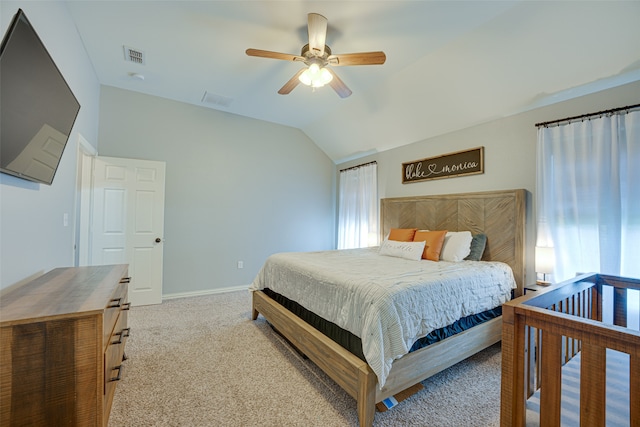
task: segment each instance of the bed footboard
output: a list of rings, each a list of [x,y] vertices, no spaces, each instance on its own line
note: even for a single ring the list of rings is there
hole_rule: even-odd
[[[360,427],[372,427],[375,413],[375,402],[377,379],[376,375],[366,363],[318,331],[274,301],[261,291],[254,291],[252,316],[255,321],[259,312],[283,335],[298,349],[302,352],[349,394],[356,399],[359,423]]]
[[[262,291],[253,291],[252,317],[254,321],[260,313],[284,336],[349,394],[356,399],[358,418],[360,427],[372,427],[375,414],[375,404],[406,389],[435,374],[500,341],[501,337],[501,318],[496,318],[419,350],[408,354],[394,362],[386,383],[382,390],[377,387],[377,377],[368,364],[314,328],[273,300]]]
[[[640,290],[640,280],[593,274],[579,276],[572,280],[560,283],[540,292],[534,292],[507,303],[503,307],[501,414],[501,426],[506,427],[523,427],[526,423],[526,399],[539,389],[541,425],[559,426],[561,419],[561,367],[579,353],[581,358],[579,419],[581,426],[605,426],[606,412],[606,356],[607,348],[629,354],[629,426],[640,427],[640,331],[627,329],[627,294],[630,289]],[[609,299],[603,297],[603,289],[612,288],[611,304],[605,304]],[[602,322],[605,318],[612,319],[611,323]]]

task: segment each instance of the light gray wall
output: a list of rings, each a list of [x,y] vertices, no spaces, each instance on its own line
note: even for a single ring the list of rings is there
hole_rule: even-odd
[[[355,160],[339,164],[337,170],[374,160],[378,162],[379,198],[484,191],[523,188],[530,192],[527,209],[527,276],[529,280],[535,280],[533,268],[533,248],[535,244],[535,217],[534,212],[536,177],[536,152],[537,132],[536,123],[626,106],[638,103],[640,99],[640,81],[630,84],[522,113],[415,143]],[[485,146],[485,174],[402,184],[402,163],[478,147]],[[423,119],[428,121],[429,117]]]
[[[101,97],[99,143],[99,155],[166,161],[165,239],[164,248],[164,295],[205,292],[250,284],[269,254],[285,251],[305,251],[335,248],[335,165],[315,144],[299,130],[209,109],[110,87],[103,85]],[[237,269],[237,261],[244,261],[244,269]]]
[[[100,138],[100,153],[106,155],[162,160],[167,161],[167,196],[165,234],[165,293],[179,293],[248,284],[269,254],[277,251],[326,249],[334,247],[336,167],[304,134],[296,130],[214,111],[106,88],[99,118],[100,86],[64,2],[4,1],[0,2],[0,30],[4,33],[19,7],[24,10],[81,104],[81,108],[52,186],[35,184],[0,173],[0,288],[8,287],[56,267],[72,265],[75,215],[76,145],[80,134],[94,146]],[[511,188],[525,188],[535,195],[535,162],[536,122],[637,103],[640,98],[640,82],[502,119],[338,165],[338,169],[373,160],[378,160],[381,197],[478,191]],[[485,145],[485,174],[401,185],[401,163],[469,148]],[[535,230],[530,202],[528,232],[531,249]],[[235,263],[244,260],[245,268],[238,271]],[[69,226],[62,225],[65,212],[69,215]],[[533,257],[528,255],[528,264],[532,272]],[[102,125],[98,137],[98,118]]]
[[[18,9],[22,8],[80,103],[81,107],[52,185],[37,184],[0,173],[0,289],[28,280],[56,267],[71,266],[74,258],[73,245],[75,216],[74,212],[76,176],[76,146],[80,134],[94,146],[97,142],[98,125],[99,83],[65,4],[61,2],[12,2],[3,0],[0,4],[0,27],[3,36]],[[63,217],[66,212],[69,218],[68,226],[64,226]]]

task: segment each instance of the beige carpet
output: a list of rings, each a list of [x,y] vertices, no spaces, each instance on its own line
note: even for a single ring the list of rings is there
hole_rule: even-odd
[[[111,426],[357,426],[356,402],[309,361],[302,359],[269,327],[261,316],[257,321],[250,321],[250,295],[248,291],[170,300],[160,305],[132,308],[129,315],[131,335],[127,343],[124,379],[118,384],[110,418]],[[500,370],[500,348],[498,344],[423,382],[424,389],[388,411],[376,413],[374,426],[482,426],[497,426],[499,422]]]

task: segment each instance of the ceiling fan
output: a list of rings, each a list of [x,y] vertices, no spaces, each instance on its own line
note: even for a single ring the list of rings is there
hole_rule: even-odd
[[[313,88],[321,87],[328,83],[342,99],[349,96],[353,93],[329,66],[374,65],[384,64],[386,57],[385,53],[381,51],[344,54],[332,54],[330,47],[325,44],[327,29],[327,19],[318,13],[308,13],[308,29],[309,43],[302,47],[301,54],[297,55],[276,52],[250,48],[245,51],[248,56],[270,58],[304,63],[307,67],[298,71],[277,93],[284,95],[289,94],[300,82]]]

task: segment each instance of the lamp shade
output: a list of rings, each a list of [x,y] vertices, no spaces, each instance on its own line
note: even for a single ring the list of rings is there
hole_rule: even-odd
[[[312,63],[299,77],[299,81],[308,86],[311,86],[315,88],[324,86],[324,85],[329,83],[333,79],[333,75],[324,67],[321,68],[318,64]]]
[[[535,270],[537,273],[548,274],[553,273],[555,265],[555,256],[553,247],[547,247],[535,246]]]

